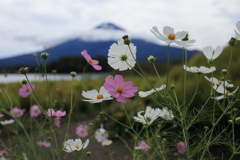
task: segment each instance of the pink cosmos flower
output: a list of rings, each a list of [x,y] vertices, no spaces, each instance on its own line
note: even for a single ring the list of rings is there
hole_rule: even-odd
[[[116,98],[117,101],[120,102],[126,103],[126,99],[124,98],[129,98],[135,96],[135,94],[134,93],[138,91],[138,89],[137,87],[133,87],[133,82],[130,81],[124,82],[123,77],[120,75],[116,75],[114,79],[110,77],[107,77],[105,80],[104,87],[112,96],[112,97]]]
[[[83,50],[81,53],[89,64],[92,65],[93,68],[97,70],[101,70],[102,68],[99,64],[98,66],[99,62],[100,61],[94,60],[93,60],[89,54],[88,55],[87,50]]]
[[[61,111],[59,110],[55,112],[54,109],[48,109],[47,114],[48,117],[61,117],[66,115],[66,111]]]
[[[12,108],[10,111],[10,115],[11,113],[12,117],[21,117],[26,110],[24,109],[20,109],[16,107]]]
[[[135,148],[135,149],[140,150],[146,151],[151,148],[150,146],[143,141],[139,141],[136,147]]]
[[[0,113],[0,118],[4,116],[4,114]]]
[[[1,150],[0,151],[0,155],[7,155],[9,152],[5,149]]]
[[[51,146],[51,144],[52,143],[43,141],[39,141],[35,143],[38,143],[36,144],[43,147],[47,147],[46,148]]]
[[[60,121],[61,118],[60,117],[56,117],[54,120],[54,122],[55,126],[60,127],[61,122]]]
[[[184,154],[186,151],[186,146],[184,142],[178,142],[177,145],[178,153],[180,154]]]
[[[76,129],[76,132],[75,132],[79,137],[83,137],[83,138],[88,136],[88,126],[86,125],[81,125],[83,124],[79,125]]]
[[[22,85],[22,86],[19,90],[19,95],[23,97],[28,97],[31,93],[33,90],[31,90],[35,88],[35,84],[24,84],[26,85]]]
[[[41,113],[41,111],[38,105],[33,105],[32,107],[31,105],[30,111],[30,115],[33,117],[38,117]]]

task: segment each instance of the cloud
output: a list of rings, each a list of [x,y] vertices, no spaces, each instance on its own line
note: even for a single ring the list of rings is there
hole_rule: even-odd
[[[234,35],[235,22],[239,21],[240,9],[239,11],[240,0],[233,0],[229,3],[224,0],[204,0],[200,1],[184,0],[185,1],[175,0],[162,1],[156,0],[120,0],[87,0],[43,0],[39,1],[19,0],[8,0],[6,1],[0,1],[0,17],[1,21],[0,26],[0,58],[18,54],[26,53],[38,50],[44,45],[53,44],[63,41],[68,38],[75,37],[86,34],[85,32],[91,31],[91,29],[104,22],[112,22],[127,30],[129,36],[142,37],[160,44],[164,44],[156,39],[150,31],[152,26],[157,26],[161,31],[164,26],[171,26],[177,31],[189,31],[191,37],[197,40],[194,47],[200,49],[208,45],[215,47],[218,45],[225,45],[230,38]]]

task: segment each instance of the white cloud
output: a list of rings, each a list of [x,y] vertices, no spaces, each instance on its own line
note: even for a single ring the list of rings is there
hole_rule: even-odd
[[[150,31],[152,26],[156,26],[160,29],[167,25],[173,27],[177,31],[185,30],[190,32],[191,37],[197,40],[194,47],[200,49],[208,45],[216,46],[226,44],[230,37],[234,35],[235,22],[239,21],[240,9],[239,11],[240,0],[232,0],[230,3],[225,0],[203,0],[199,1],[187,0],[182,1],[178,0],[158,1],[160,0],[120,0],[68,0],[43,0],[39,1],[35,0],[8,0],[6,1],[0,1],[0,58],[23,53],[34,52],[41,49],[43,45],[52,44],[63,41],[68,38],[75,37],[81,35],[89,35],[85,32],[104,22],[113,22],[127,30],[131,37],[144,37],[148,40],[152,40],[160,44],[164,44],[156,39]],[[90,39],[94,39],[93,35]]]

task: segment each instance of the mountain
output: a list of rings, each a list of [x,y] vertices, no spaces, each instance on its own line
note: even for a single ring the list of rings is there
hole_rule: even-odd
[[[117,43],[117,41],[121,36],[119,35],[124,35],[125,31],[121,28],[111,23],[106,23],[98,26],[94,28],[94,31],[90,32],[88,36],[79,37],[70,39],[62,43],[55,45],[52,50],[45,49],[40,51],[36,53],[39,57],[42,52],[48,52],[52,55],[47,59],[47,63],[50,63],[59,59],[62,57],[71,56],[83,56],[80,54],[82,50],[87,50],[89,54],[93,57],[103,57],[107,58],[108,50],[113,43]],[[167,61],[167,56],[166,52],[167,50],[167,46],[162,46],[152,42],[146,41],[140,38],[132,38],[132,41],[137,48],[137,61],[146,61],[148,56],[152,55],[157,58],[158,61],[163,62]],[[22,66],[26,67],[37,66],[36,57],[33,56],[34,53],[31,53],[3,59],[0,59],[0,66],[2,69],[16,66],[20,67]],[[182,55],[182,48],[170,47],[171,60],[181,59]],[[195,50],[187,52],[189,59],[193,55],[200,51]],[[93,36],[101,35],[97,38]],[[88,37],[89,39],[85,38]]]

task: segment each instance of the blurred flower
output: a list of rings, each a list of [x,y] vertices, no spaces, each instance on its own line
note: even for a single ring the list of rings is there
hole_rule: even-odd
[[[137,150],[141,150],[146,151],[151,148],[150,146],[143,141],[139,141],[136,147],[134,148]]]
[[[213,50],[212,46],[207,46],[203,48],[203,53],[208,60],[212,61],[218,57],[221,53],[223,49],[223,47],[217,46],[214,52],[214,50]]]
[[[188,47],[193,45],[191,44],[195,42],[195,40],[186,41],[185,39],[184,41],[182,40],[186,38],[186,37],[188,33],[184,31],[179,32],[175,33],[173,28],[172,28],[168,26],[163,27],[163,34],[159,32],[158,28],[155,26],[153,26],[151,31],[157,38],[163,41],[169,45],[171,43],[175,43],[183,47]]]
[[[28,97],[31,93],[33,90],[31,90],[35,88],[35,84],[25,84],[23,85],[22,86],[19,90],[19,95],[23,97]]]
[[[140,123],[150,125],[158,118],[161,111],[159,108],[155,109],[154,109],[149,106],[147,106],[146,109],[146,111],[140,111],[137,113],[138,117],[133,117],[135,121],[140,122]]]
[[[56,117],[54,120],[54,122],[55,126],[60,127],[61,122],[60,121],[61,118],[60,117]]]
[[[83,137],[83,138],[88,136],[88,126],[86,125],[81,125],[83,124],[79,125],[76,129],[76,132],[75,132],[79,137]]]
[[[161,111],[159,115],[159,117],[160,117],[166,120],[172,120],[174,117],[172,111],[167,109],[165,106],[164,108],[160,109]]]
[[[86,60],[90,65],[92,65],[93,68],[97,70],[101,70],[102,68],[99,64],[98,66],[99,62],[100,61],[94,60],[93,60],[89,54],[88,54],[86,50],[83,50],[81,53]]]
[[[63,145],[64,147],[63,151],[64,149],[64,151],[70,153],[68,152],[79,151],[82,149],[84,149],[88,146],[89,142],[89,139],[87,139],[83,144],[81,139],[77,139],[73,140],[74,139],[70,139],[66,141],[65,141]]]
[[[186,146],[184,142],[178,142],[177,145],[178,153],[180,154],[184,154],[186,151]]]
[[[0,118],[4,116],[4,114],[0,113]]]
[[[5,149],[1,150],[0,151],[0,155],[7,155],[9,152]]]
[[[227,88],[234,87],[234,85],[227,82],[228,81],[223,81],[216,79],[218,78],[212,77],[208,78],[207,76],[204,76],[206,80],[207,80],[212,83],[216,85],[221,85],[226,87]]]
[[[112,95],[112,97],[116,98],[117,101],[120,102],[126,103],[126,99],[124,98],[129,98],[135,96],[135,94],[134,93],[138,91],[138,89],[137,87],[133,87],[133,82],[130,81],[124,82],[123,77],[120,75],[116,75],[114,79],[110,78],[112,77],[107,77],[105,80],[104,87],[108,92],[108,93]]]
[[[138,93],[140,97],[146,97],[153,93],[157,91],[159,91],[163,90],[166,86],[167,85],[162,85],[158,88],[156,88],[154,89],[156,90],[152,89],[148,91],[143,92],[145,91],[139,91]]]
[[[236,91],[237,91],[239,87],[238,87],[232,92],[231,92],[225,89],[227,88],[222,85],[216,86],[218,85],[214,85],[213,87],[215,91],[221,94],[223,94],[223,95],[215,97],[211,97],[211,98],[216,100],[220,100],[226,97],[233,96]]]
[[[95,135],[94,135],[97,141],[101,143],[102,145],[102,147],[107,146],[111,144],[112,144],[112,140],[109,140],[108,137],[108,133],[104,128],[103,124],[102,123],[99,129],[95,131]]]
[[[124,44],[122,39],[118,41],[118,44],[114,43],[110,46],[110,48],[108,52],[108,63],[112,68],[116,70],[123,71],[129,69],[131,70],[134,66],[136,62],[135,60],[136,58],[136,46],[135,46],[131,43],[128,45],[126,45]]]
[[[109,100],[113,99],[106,89],[102,86],[100,89],[99,94],[97,90],[91,90],[86,92],[84,91],[82,92],[82,96],[89,99],[90,100],[83,99],[83,101],[86,101],[90,103],[100,103],[105,100]]]
[[[30,111],[30,115],[33,117],[38,117],[41,113],[41,111],[38,105],[33,105],[32,107],[31,105]]]
[[[39,141],[35,143],[38,143],[36,144],[42,147],[46,147],[47,148],[51,146],[51,143],[49,142],[43,141]]]
[[[239,41],[240,39],[240,22],[239,20],[236,24],[236,26],[237,30],[234,30],[235,32],[236,37]]]
[[[66,111],[61,111],[59,110],[55,112],[54,109],[48,109],[47,114],[48,117],[61,117],[66,115]]]
[[[12,117],[21,117],[26,110],[24,109],[20,109],[16,107],[12,108],[10,111],[10,115],[11,113]]]
[[[190,67],[190,68],[185,65],[182,67],[187,71],[194,73],[198,73],[201,74],[201,73],[205,74],[210,73],[216,70],[216,68],[214,67],[209,68],[202,66],[200,68],[196,67]]]
[[[6,125],[11,124],[15,122],[14,119],[9,119],[11,120],[0,121],[0,122],[2,125]]]

